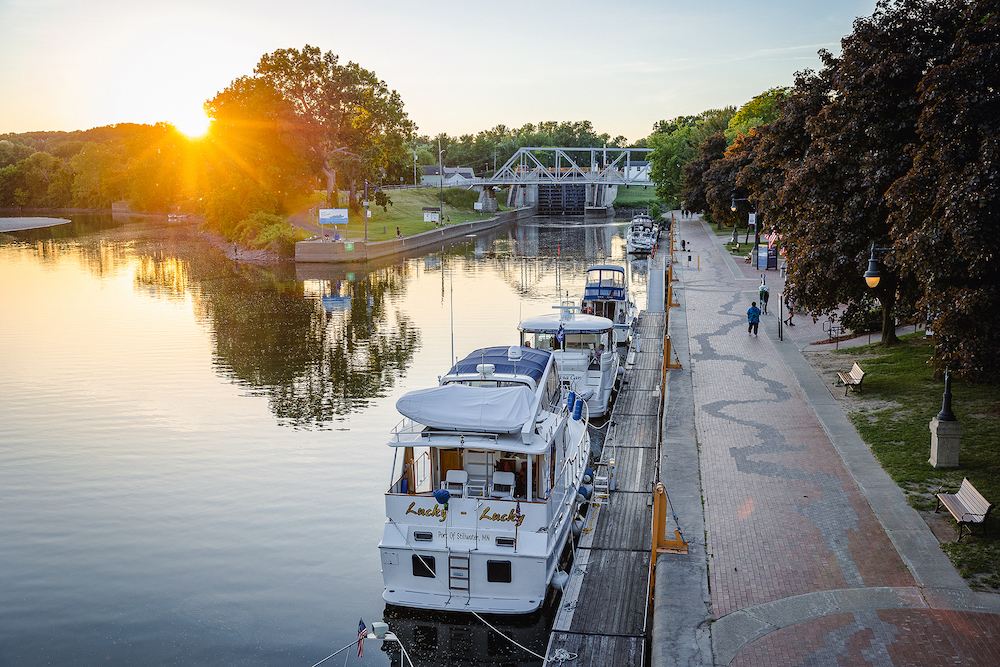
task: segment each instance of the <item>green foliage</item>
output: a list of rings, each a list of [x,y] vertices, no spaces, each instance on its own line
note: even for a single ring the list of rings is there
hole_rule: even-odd
[[[659,220],[662,216],[662,212],[658,203],[653,203],[649,210],[650,217],[654,220]]]
[[[228,233],[227,237],[250,248],[266,250],[274,252],[283,257],[294,257],[294,243],[305,238],[303,234],[288,222],[286,218],[274,214],[258,211],[241,221]]]
[[[777,103],[787,95],[790,89],[786,87],[776,87],[757,95],[730,118],[726,133],[727,140],[731,145],[739,134],[747,134],[749,130],[756,126],[773,122],[778,117]]]
[[[470,190],[459,188],[450,188],[443,191],[444,202],[456,208],[461,209],[474,210],[474,204],[479,200],[479,193],[474,190]]]
[[[704,112],[696,117],[687,116],[675,118],[671,121],[659,121],[654,127],[654,134],[649,137],[649,147],[654,149],[649,158],[651,164],[650,173],[651,179],[656,185],[657,196],[670,209],[679,208],[683,202],[689,210],[699,210],[686,201],[688,196],[685,188],[686,166],[699,157],[699,148],[708,137],[726,128],[736,110],[733,106],[722,109],[715,109]]]

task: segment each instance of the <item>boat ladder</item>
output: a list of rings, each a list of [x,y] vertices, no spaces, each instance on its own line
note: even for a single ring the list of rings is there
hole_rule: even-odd
[[[452,590],[464,591],[468,592],[470,589],[470,558],[468,554],[461,554],[449,553],[449,588]]]

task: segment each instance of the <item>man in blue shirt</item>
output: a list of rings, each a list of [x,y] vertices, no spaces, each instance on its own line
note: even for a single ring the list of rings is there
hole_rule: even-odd
[[[761,311],[757,306],[756,302],[752,302],[751,307],[747,310],[748,324],[748,335],[752,332],[756,338],[757,333]]]

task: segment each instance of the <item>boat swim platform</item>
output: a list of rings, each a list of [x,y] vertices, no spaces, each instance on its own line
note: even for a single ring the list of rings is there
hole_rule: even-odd
[[[651,620],[650,583],[654,483],[659,463],[663,355],[667,313],[642,311],[637,328],[640,348],[630,350],[628,366],[608,424],[609,429],[594,482],[607,473],[609,463],[613,460],[614,489],[603,494],[596,485],[569,577],[550,635],[545,664],[560,664],[560,660],[575,667],[592,666],[640,667],[646,664]]]

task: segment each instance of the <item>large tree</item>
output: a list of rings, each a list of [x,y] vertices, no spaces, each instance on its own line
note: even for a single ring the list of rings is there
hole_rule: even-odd
[[[949,366],[971,381],[1000,378],[1000,359],[995,348],[1000,336],[1000,213],[1000,70],[997,66],[997,55],[1000,51],[1000,15],[994,2],[946,2],[938,10],[935,26],[942,30],[954,26],[958,28],[945,56],[926,72],[918,87],[921,108],[918,126],[919,138],[906,148],[912,159],[912,168],[889,190],[890,222],[897,266],[905,266],[918,280],[922,294],[920,305],[932,318],[938,368]]]
[[[926,73],[945,60],[954,37],[955,23],[949,20],[947,4],[923,0],[880,0],[872,16],[856,20],[853,33],[842,40],[842,55],[837,58],[821,50],[824,67],[818,78],[820,87],[829,85],[828,101],[804,123],[810,141],[801,160],[786,168],[777,206],[786,207],[794,214],[776,212],[770,220],[780,220],[789,258],[790,275],[799,304],[814,314],[831,311],[840,305],[861,302],[871,293],[861,279],[872,247],[889,249],[880,254],[889,270],[874,294],[882,304],[884,344],[895,343],[894,312],[899,297],[910,302],[915,287],[913,267],[899,261],[890,231],[889,208],[886,193],[896,180],[907,174],[913,160],[906,147],[917,140],[917,122],[920,112],[918,87]],[[807,89],[798,96],[813,100]]]
[[[225,97],[238,97],[244,93],[266,103],[270,97],[269,108],[260,109],[267,120],[273,122],[289,150],[300,156],[307,156],[317,171],[325,176],[328,201],[337,202],[338,172],[342,172],[351,193],[351,204],[356,205],[355,187],[366,179],[379,180],[393,160],[403,160],[406,142],[415,128],[405,113],[400,96],[373,73],[352,62],[342,66],[335,54],[307,45],[302,49],[280,49],[261,58],[252,77],[241,77],[206,106],[212,116],[227,101]]]

